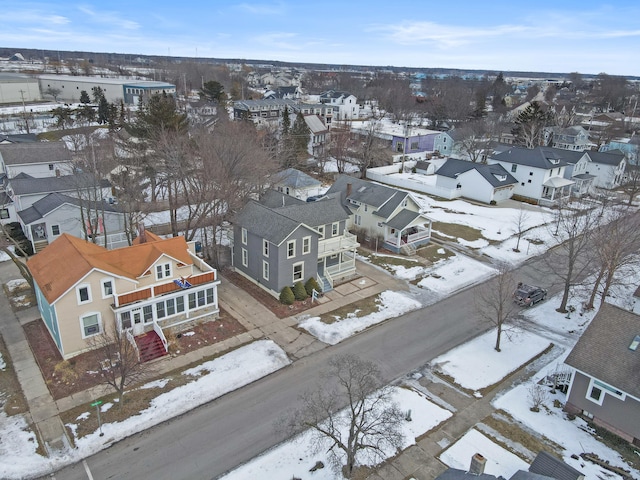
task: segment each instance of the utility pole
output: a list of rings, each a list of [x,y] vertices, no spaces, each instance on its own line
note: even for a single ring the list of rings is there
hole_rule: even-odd
[[[23,117],[25,122],[26,132],[28,135],[30,132],[28,118],[26,110],[24,95],[25,91],[21,89],[20,92],[22,101],[23,111]]]

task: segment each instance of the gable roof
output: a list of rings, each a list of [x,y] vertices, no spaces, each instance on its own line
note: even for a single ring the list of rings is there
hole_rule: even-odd
[[[303,188],[316,187],[321,185],[321,182],[305,173],[294,168],[288,168],[272,176],[275,183],[293,188]]]
[[[277,191],[273,189],[268,189],[260,198],[259,203],[266,206],[270,208],[276,208],[289,205],[297,205],[307,203],[299,199],[281,192]]]
[[[614,166],[618,166],[625,158],[625,156],[623,152],[617,149],[611,150],[605,152],[589,151],[585,153],[589,158],[592,162]]]
[[[92,174],[86,173],[77,173],[74,175],[67,175],[56,177],[49,177],[37,178],[21,174],[9,180],[11,188],[16,195],[24,195],[44,193],[63,192],[75,192],[79,188],[88,188],[94,185],[95,178]],[[110,182],[106,179],[102,179],[99,186],[102,188],[107,188],[111,186]]]
[[[342,204],[339,195],[328,195],[314,202],[303,202],[302,204],[292,205],[276,208],[275,211],[296,221],[315,228],[316,227],[348,219],[349,213]]]
[[[327,127],[319,116],[312,114],[304,115],[304,119],[307,126],[312,134],[316,134],[328,132],[328,128]]]
[[[588,375],[598,379],[637,398],[640,398],[640,384],[637,380],[637,374],[640,370],[640,349],[636,351],[629,350],[629,346],[635,336],[640,334],[640,316],[604,302],[600,309],[578,341],[565,361],[565,363]]]
[[[37,142],[37,135],[33,133],[27,134],[0,134],[0,144],[30,143]]]
[[[346,200],[350,200],[372,206],[378,209],[378,215],[386,217],[392,213],[397,207],[409,194],[406,192],[346,175],[340,175],[326,193],[329,194],[338,193]],[[347,198],[346,194],[349,183],[351,186],[351,193]]]
[[[341,97],[346,98],[353,95],[350,93],[345,91],[333,90],[328,90],[321,93],[320,94],[320,98],[323,99],[340,99]]]
[[[582,473],[559,459],[544,451],[540,451],[529,468],[529,472],[550,477],[557,480],[577,480],[584,477]]]
[[[119,276],[135,280],[141,276],[164,254],[186,265],[193,264],[186,242],[183,236],[111,250],[64,233],[39,253],[28,260],[27,265],[40,289],[49,303],[53,303],[91,271],[97,269]]]
[[[295,231],[300,226],[300,222],[292,219],[285,215],[254,200],[251,200],[234,216],[233,223],[240,226],[266,240],[278,246]],[[311,232],[313,230],[306,226]]]
[[[471,170],[476,170],[488,183],[494,187],[498,187],[518,183],[516,179],[499,164],[480,164],[463,160],[448,158],[445,162],[436,172],[436,174],[451,178],[456,178],[459,174],[467,172]],[[504,176],[504,180],[499,179]]]
[[[98,208],[105,211],[114,212],[119,212],[119,209],[115,206],[103,201],[97,202],[84,200],[59,193],[51,193],[35,202],[29,207],[16,213],[23,221],[27,225],[42,218],[56,209],[65,204],[74,205],[78,207],[90,205],[92,209]]]
[[[45,164],[56,163],[70,163],[72,160],[71,155],[64,142],[21,142],[23,143],[0,144],[0,155],[5,165]]]
[[[549,147],[537,147],[533,149],[529,149],[522,147],[512,147],[505,151],[491,156],[492,160],[528,166],[536,168],[547,169],[547,170],[567,165],[565,158],[573,158],[568,155],[566,150]],[[551,162],[555,159],[556,163]]]

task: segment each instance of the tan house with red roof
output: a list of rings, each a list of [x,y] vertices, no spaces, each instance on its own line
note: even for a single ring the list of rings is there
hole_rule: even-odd
[[[27,265],[33,276],[38,305],[42,318],[63,358],[68,359],[89,349],[88,339],[112,328],[114,324],[120,329],[127,331],[127,337],[136,343],[142,361],[167,353],[167,341],[162,330],[218,313],[217,274],[215,269],[196,256],[194,242],[186,242],[183,236],[164,239],[145,231],[143,243],[139,238],[134,246],[111,250],[64,233],[47,247],[28,261]]]

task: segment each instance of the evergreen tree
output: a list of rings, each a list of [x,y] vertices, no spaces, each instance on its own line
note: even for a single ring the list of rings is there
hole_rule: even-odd
[[[224,88],[222,84],[216,81],[208,81],[203,84],[203,87],[200,91],[200,95],[204,97],[211,102],[219,102],[224,99]]]
[[[91,102],[91,100],[86,90],[82,90],[80,94],[80,100],[79,98],[80,103],[87,104]]]
[[[293,293],[296,300],[300,301],[305,300],[308,296],[308,295],[303,283],[299,281],[294,284]]]
[[[543,129],[550,121],[550,116],[548,112],[544,110],[538,102],[534,101],[520,113],[515,121],[515,127],[511,130],[517,143],[531,149],[542,145],[543,141]]]
[[[290,117],[288,106],[285,106],[285,109],[283,113],[282,122],[282,135],[283,137],[287,135],[289,135],[291,126]]]
[[[495,79],[491,88],[491,92],[493,97],[492,101],[493,111],[504,111],[506,106],[504,100],[505,95],[511,91],[511,89],[504,79],[503,73],[501,71]]]
[[[99,101],[98,106],[97,119],[99,124],[107,124],[109,121],[110,111],[109,107],[109,103],[103,95]]]
[[[298,112],[291,131],[293,139],[294,148],[297,156],[303,156],[308,153],[307,150],[310,139],[310,131],[305,121],[302,113]]]
[[[93,86],[95,87],[92,87],[92,96],[95,104],[99,104],[102,98],[104,98],[104,93],[101,87],[97,86]]]

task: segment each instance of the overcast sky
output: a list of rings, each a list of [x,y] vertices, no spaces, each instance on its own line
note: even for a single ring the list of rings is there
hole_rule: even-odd
[[[597,73],[604,72],[617,75],[640,75],[640,0],[612,0],[608,2],[590,0],[534,1],[476,0],[354,0],[234,2],[225,0],[157,1],[108,0],[99,2],[0,0],[2,15],[0,45],[7,47],[89,51],[180,56],[275,60],[297,62],[472,69]]]

